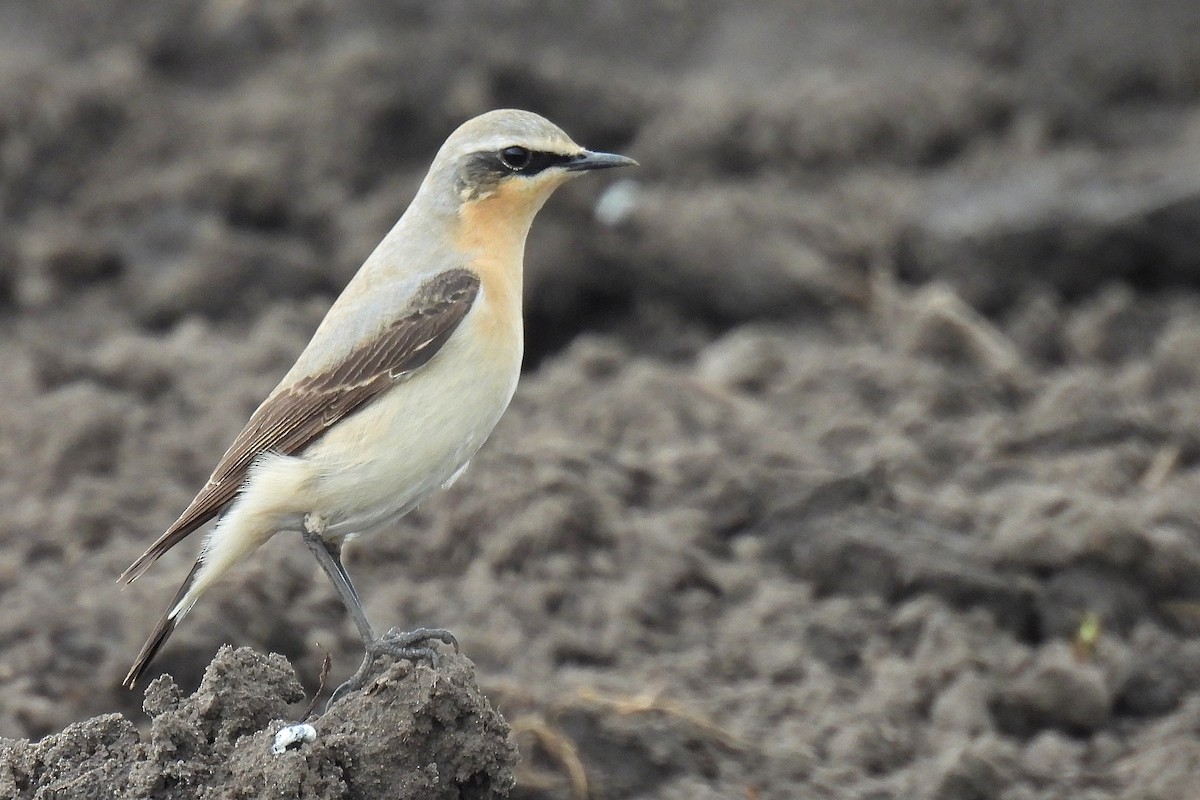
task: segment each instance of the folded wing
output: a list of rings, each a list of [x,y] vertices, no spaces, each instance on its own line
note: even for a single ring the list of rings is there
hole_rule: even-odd
[[[419,287],[407,309],[375,339],[361,345],[327,370],[307,377],[274,394],[258,408],[216,467],[205,486],[179,518],[122,574],[119,581],[129,583],[139,577],[155,560],[215,516],[240,490],[252,465],[263,453],[295,454],[320,437],[334,423],[357,410],[431,360],[457,328],[474,303],[479,291],[479,278],[468,269],[455,269],[440,274]]]

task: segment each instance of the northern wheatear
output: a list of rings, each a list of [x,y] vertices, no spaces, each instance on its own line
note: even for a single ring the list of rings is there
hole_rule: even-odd
[[[339,296],[290,371],[250,418],[189,507],[120,577],[131,583],[166,551],[219,514],[196,562],[123,681],[132,688],[180,620],[221,576],[279,531],[299,532],[332,582],[368,648],[360,673],[346,685],[361,685],[376,653],[413,656],[431,653],[430,641],[456,642],[444,629],[391,632],[377,639],[341,560],[341,545],[352,537],[389,527],[433,491],[454,482],[490,434],[515,392],[523,352],[522,285],[524,244],[534,216],[557,187],[581,172],[636,164],[631,158],[583,149],[554,124],[531,112],[497,109],[466,122],[445,141],[409,207]]]

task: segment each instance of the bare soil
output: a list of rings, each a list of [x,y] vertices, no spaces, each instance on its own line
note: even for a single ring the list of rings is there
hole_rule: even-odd
[[[982,0],[575,3],[9,1],[0,7],[0,737],[0,797],[186,797],[847,798],[1192,799],[1200,773],[1200,6],[1188,0]],[[556,120],[582,144],[638,157],[641,170],[577,182],[554,197],[533,228],[527,260],[527,369],[511,409],[464,479],[386,534],[358,541],[346,558],[378,626],[451,628],[464,648],[432,665],[379,663],[371,689],[312,717],[317,738],[273,756],[274,731],[301,718],[320,686],[326,652],[334,685],[358,667],[359,643],[336,598],[301,543],[279,536],[186,619],[162,655],[145,698],[118,683],[196,553],[184,544],[123,592],[114,578],[178,514],[258,402],[286,370],[341,287],[406,205],[439,142],[463,119],[493,107],[526,107]]]

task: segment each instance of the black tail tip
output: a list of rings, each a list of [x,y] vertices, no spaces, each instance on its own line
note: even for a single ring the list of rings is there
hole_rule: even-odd
[[[124,688],[132,690],[144,674],[167,639],[175,629],[176,619],[165,615],[160,621],[151,635],[142,648],[122,682]]]

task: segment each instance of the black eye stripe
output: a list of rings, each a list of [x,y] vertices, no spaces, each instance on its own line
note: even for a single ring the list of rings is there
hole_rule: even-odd
[[[533,176],[551,167],[570,163],[580,157],[541,151],[531,151],[527,162],[518,169],[506,162],[504,154],[507,147],[498,150],[477,152],[468,157],[457,180],[458,190],[472,197],[481,195],[493,190],[502,180],[517,176],[528,177]]]
[[[514,168],[508,164],[502,152],[496,156],[496,160],[502,171],[528,176],[535,175],[548,168],[566,163],[572,160],[572,156],[542,151],[532,151],[528,153],[528,159],[524,165],[519,168]]]
[[[535,152],[531,154],[530,164],[521,173],[528,175],[533,175],[550,167],[566,163],[571,160],[570,156],[555,153],[539,152]]]

